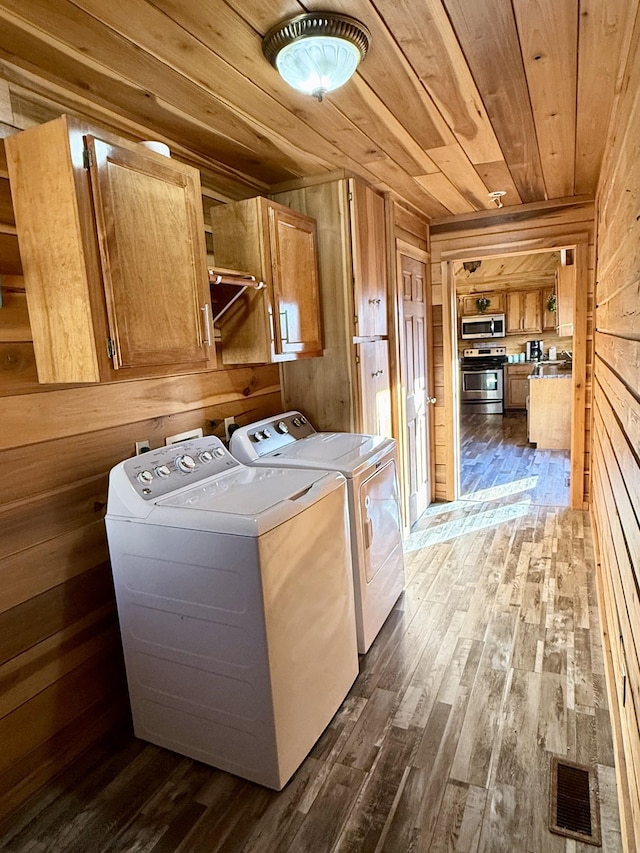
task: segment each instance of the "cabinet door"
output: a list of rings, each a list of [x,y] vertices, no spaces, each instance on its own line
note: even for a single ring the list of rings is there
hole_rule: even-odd
[[[273,294],[274,328],[275,335],[274,346],[276,354],[322,355],[322,345],[316,235],[316,226],[314,220],[280,206],[270,205],[268,210],[271,251]]]
[[[505,386],[505,409],[526,409],[526,400],[529,393],[529,376],[531,369],[530,365],[514,366],[506,367]]]
[[[574,309],[575,273],[575,265],[567,266],[563,265],[557,268],[557,310],[556,315],[557,333],[561,336],[568,336],[573,335],[573,313]]]
[[[540,290],[531,290],[522,292],[522,330],[525,332],[539,332],[542,330],[541,299]]]
[[[389,370],[388,342],[384,340],[361,343],[357,345],[358,356],[360,360],[359,367],[359,375],[361,414],[359,429],[362,433],[384,435],[392,438],[390,375]]]
[[[387,264],[385,214],[384,199],[370,188],[351,178],[349,182],[354,288],[354,309],[357,319],[355,335],[361,337],[387,336]]]
[[[507,294],[506,329],[507,334],[540,332],[542,327],[540,289],[526,291],[516,291]]]
[[[91,156],[90,171],[110,335],[113,349],[114,368],[134,368],[187,363],[204,367],[213,363],[207,269],[198,174],[195,170],[161,157],[118,147],[89,136],[86,140]]]
[[[481,313],[477,304],[478,300],[483,297],[489,300],[489,305],[483,313],[491,314],[496,313],[502,313],[504,310],[504,295],[499,292],[479,292],[462,297],[462,312],[464,316],[473,316]]]
[[[542,331],[545,332],[549,331],[553,332],[556,328],[556,312],[552,312],[548,310],[547,305],[550,296],[554,294],[556,288],[552,287],[547,287],[542,290]]]

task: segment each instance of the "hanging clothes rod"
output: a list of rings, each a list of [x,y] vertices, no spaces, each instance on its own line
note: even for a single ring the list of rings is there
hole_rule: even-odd
[[[258,281],[255,276],[242,272],[232,270],[209,268],[209,283],[213,286],[221,286],[230,285],[239,289],[214,313],[213,322],[217,322],[242,295],[249,288],[256,290],[264,289],[266,286],[263,281]]]

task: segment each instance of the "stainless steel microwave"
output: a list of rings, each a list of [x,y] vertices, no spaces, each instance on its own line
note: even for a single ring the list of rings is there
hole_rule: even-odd
[[[461,335],[462,339],[475,339],[480,338],[505,337],[505,314],[482,314],[484,315],[464,316],[461,319]]]

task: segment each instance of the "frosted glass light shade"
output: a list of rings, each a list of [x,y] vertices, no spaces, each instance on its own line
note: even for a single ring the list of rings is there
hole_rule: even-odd
[[[355,45],[342,39],[329,36],[319,36],[312,38],[302,39],[283,48],[277,56],[276,66],[283,79],[294,88],[304,93],[318,96],[342,86],[354,73],[360,61],[360,51]]]
[[[276,68],[287,83],[299,91],[313,95],[321,101],[324,94],[341,86],[353,75],[359,63],[365,57],[369,44],[369,34],[366,28],[357,21],[347,16],[324,13],[307,13],[278,24],[268,32],[263,41],[263,53]]]

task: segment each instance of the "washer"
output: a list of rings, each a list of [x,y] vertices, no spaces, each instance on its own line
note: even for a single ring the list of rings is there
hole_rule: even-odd
[[[163,448],[120,462],[110,474],[106,522],[135,734],[141,738],[279,791],[299,766],[340,705],[358,673],[345,478],[334,472],[249,468],[234,459],[216,437],[209,437]]]
[[[249,465],[339,471],[346,477],[351,536],[358,645],[359,653],[366,653],[388,616],[404,587],[404,564],[398,490],[396,442],[392,439],[376,436],[346,433],[318,433],[300,412],[290,411],[276,417],[266,419],[238,429],[231,435],[230,450],[235,457]]]

